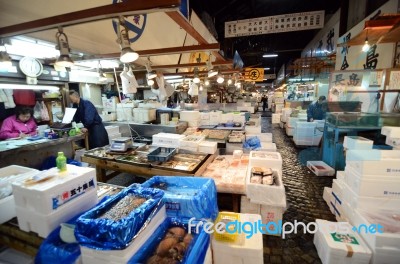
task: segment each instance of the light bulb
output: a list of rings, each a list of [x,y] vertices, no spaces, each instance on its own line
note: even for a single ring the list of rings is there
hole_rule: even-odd
[[[152,79],[148,79],[147,82],[149,86],[152,86],[154,84],[154,80]]]
[[[205,83],[206,86],[209,86],[210,84],[209,80],[206,80]]]
[[[220,84],[224,82],[224,78],[220,75],[219,77],[218,75],[217,82],[218,83]]]
[[[228,83],[228,85],[232,84],[232,80],[230,78],[227,83]]]
[[[196,83],[200,83],[200,81],[199,77],[195,76],[197,77],[194,77],[193,82]]]
[[[364,46],[363,44],[362,50],[363,52],[367,52],[370,48],[370,46],[368,42],[368,40],[366,40]]]

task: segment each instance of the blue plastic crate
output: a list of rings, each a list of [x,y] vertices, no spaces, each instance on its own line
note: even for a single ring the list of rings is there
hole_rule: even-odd
[[[140,185],[146,188],[157,188],[164,191],[163,201],[166,207],[168,217],[190,218],[203,219],[210,219],[215,220],[218,214],[217,193],[215,183],[213,179],[198,177],[159,176],[155,176]]]
[[[156,149],[149,153],[147,157],[149,161],[157,161],[164,162],[170,160],[176,152],[176,148],[172,148],[160,147],[156,148]]]

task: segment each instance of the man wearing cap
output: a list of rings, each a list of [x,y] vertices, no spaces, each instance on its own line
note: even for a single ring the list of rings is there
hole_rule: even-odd
[[[308,122],[312,122],[315,120],[321,120],[325,119],[326,109],[325,103],[326,99],[326,97],[324,96],[320,96],[318,100],[310,104],[307,110],[307,120]]]

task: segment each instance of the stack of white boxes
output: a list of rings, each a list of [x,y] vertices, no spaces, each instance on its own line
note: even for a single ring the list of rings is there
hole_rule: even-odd
[[[121,136],[121,132],[120,134],[119,126],[113,126],[109,125],[111,126],[105,126],[105,128],[107,132],[109,140],[110,143],[113,139],[114,139],[122,137]]]
[[[372,252],[372,263],[399,263],[400,259],[400,220],[394,216],[400,215],[400,150],[380,150],[372,149],[373,141],[360,137],[345,137],[344,144],[346,151],[346,166],[344,172],[338,172],[331,189],[327,188],[324,191],[324,198],[327,202],[331,210],[335,215],[338,221],[345,221],[349,222],[357,228],[361,228],[360,236],[366,241]],[[377,228],[374,224],[383,226],[383,233],[375,232]],[[365,226],[368,230],[362,229]]]
[[[187,136],[184,135],[169,133],[159,133],[152,136],[152,145],[154,145],[160,147],[164,147],[177,148],[181,142],[179,141]]]
[[[156,120],[156,109],[146,108],[134,108],[133,111],[133,121],[137,123],[144,123],[151,122]]]
[[[200,117],[200,112],[198,111],[185,111],[187,110],[179,112],[180,116],[179,120],[182,121],[188,122],[188,126],[191,127],[199,127],[200,125],[201,118]]]
[[[274,97],[274,107],[273,112],[277,113],[281,113],[283,108],[284,108],[284,98],[282,97]]]
[[[255,151],[251,151],[249,157],[249,164],[246,179],[246,196],[242,196],[241,205],[241,213],[252,213],[261,214],[263,224],[267,224],[271,222],[278,224],[278,221],[282,220],[284,211],[286,210],[286,200],[285,189],[282,180],[282,160],[281,155],[277,152]],[[274,173],[275,181],[274,185],[267,185],[252,183],[250,181],[252,167],[267,167],[272,169]],[[268,230],[264,230],[267,234],[280,236],[275,229],[273,224],[268,225]]]
[[[179,149],[187,150],[193,152],[198,152],[199,148],[199,144],[203,141],[204,141],[205,137],[203,136],[189,135],[179,140]]]
[[[400,127],[394,127],[384,126],[386,127],[382,127],[381,134],[386,136],[386,142],[384,142],[388,145],[393,146],[394,149],[400,149]]]
[[[273,113],[272,116],[272,124],[280,124],[281,120],[281,113]]]
[[[27,232],[33,231],[42,237],[46,237],[62,223],[67,221],[79,214],[95,206],[97,202],[97,185],[95,169],[71,165],[67,165],[67,171],[60,173],[56,167],[39,173],[32,177],[16,182],[12,184],[16,208],[16,212],[20,229]]]

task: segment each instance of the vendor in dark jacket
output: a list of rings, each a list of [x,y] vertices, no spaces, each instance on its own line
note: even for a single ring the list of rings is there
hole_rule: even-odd
[[[315,120],[321,120],[325,119],[326,111],[326,105],[324,104],[326,100],[326,97],[324,96],[320,96],[318,100],[310,104],[307,110],[307,120],[308,122],[312,122]]]
[[[102,122],[102,120],[93,104],[89,101],[81,98],[78,92],[74,91],[70,91],[69,96],[71,101],[77,109],[73,121],[78,122],[82,122],[84,127],[80,130],[84,133],[88,132],[89,148],[91,149],[104,146],[109,144],[108,135]]]

